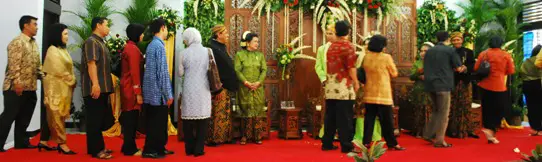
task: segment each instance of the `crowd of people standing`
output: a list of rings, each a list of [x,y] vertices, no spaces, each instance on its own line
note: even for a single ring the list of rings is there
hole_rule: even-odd
[[[233,142],[231,118],[235,115],[241,119],[241,137],[239,142],[242,146],[250,142],[261,145],[266,102],[264,88],[267,71],[267,64],[264,54],[258,50],[260,44],[258,35],[249,31],[244,32],[241,38],[241,50],[234,55],[235,59],[225,49],[230,37],[224,25],[216,25],[212,30],[212,37],[209,41],[210,47],[204,47],[201,33],[196,28],[187,28],[181,35],[186,48],[181,52],[181,62],[178,68],[178,77],[183,77],[180,107],[185,144],[185,154],[189,156],[203,156],[205,145],[214,146]],[[413,133],[437,147],[453,147],[444,140],[446,134],[452,137],[478,137],[474,133],[475,127],[464,123],[469,123],[468,112],[472,102],[472,74],[486,69],[489,73],[479,78],[478,86],[482,89],[482,109],[483,131],[489,143],[498,144],[496,136],[506,103],[510,99],[506,92],[505,76],[516,72],[511,56],[500,48],[504,42],[500,36],[494,36],[488,43],[490,48],[482,53],[475,60],[473,51],[463,46],[463,37],[461,33],[436,32],[437,43],[426,42],[422,45],[419,58],[414,64],[410,78],[414,81],[415,117]],[[66,48],[68,40],[68,27],[63,24],[54,24],[50,30],[49,45],[42,67],[37,44],[33,37],[37,34],[37,17],[23,16],[18,23],[22,32],[8,46],[8,63],[3,88],[5,109],[0,118],[0,152],[6,152],[3,148],[12,123],[15,122],[15,148],[54,151],[68,155],[78,154],[67,146],[65,121],[69,116],[76,81],[72,59]],[[384,52],[387,44],[387,38],[381,35],[374,35],[368,41],[364,56],[357,55],[355,45],[349,41],[352,26],[346,21],[337,21],[328,27],[326,33],[329,42],[319,48],[315,70],[323,86],[326,102],[324,129],[321,150],[326,151],[339,149],[332,143],[338,131],[342,153],[356,152],[352,142],[354,138],[354,103],[360,90],[365,108],[362,144],[369,146],[373,140],[375,121],[379,121],[382,135],[390,150],[407,150],[399,144],[394,134],[392,80],[399,75],[392,56]],[[162,158],[175,153],[166,148],[168,141],[167,133],[168,113],[174,100],[166,56],[165,42],[169,32],[164,19],[158,18],[149,23],[148,30],[153,36],[145,51],[140,51],[137,44],[143,40],[146,27],[140,24],[129,24],[126,29],[128,40],[121,55],[121,69],[120,84],[122,106],[120,120],[124,141],[121,151],[125,156],[141,156],[145,158]],[[81,60],[81,76],[82,96],[87,107],[86,141],[87,154],[98,159],[112,159],[112,150],[106,148],[102,132],[111,126],[108,121],[109,95],[114,92],[111,73],[110,52],[104,41],[109,33],[109,20],[102,17],[95,17],[91,24],[93,34],[83,42]],[[530,113],[529,118],[535,135],[542,135],[542,119],[537,108],[541,104],[536,98],[542,94],[540,69],[542,65],[542,59],[539,54],[541,46],[537,46],[533,52],[533,56],[523,64],[520,71],[524,80],[524,88]],[[30,144],[26,131],[37,101],[37,82],[40,78],[43,82],[47,121],[42,123],[42,136],[37,146]],[[145,115],[146,136],[145,143],[141,150],[136,143],[136,132],[143,106]],[[215,64],[223,90],[211,91],[210,71]],[[236,96],[240,108],[234,115],[231,100]],[[48,141],[54,141],[58,147],[49,146]]]

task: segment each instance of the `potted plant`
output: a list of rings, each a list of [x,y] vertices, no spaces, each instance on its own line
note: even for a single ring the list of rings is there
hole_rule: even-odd
[[[74,111],[71,115],[72,120],[73,118],[73,122],[76,128],[78,128],[80,132],[86,132],[86,119],[85,115],[86,105],[82,104],[80,110],[76,111]],[[76,107],[73,105],[72,103],[72,107]]]
[[[514,149],[514,152],[522,155],[523,156],[521,161],[526,162],[542,162],[542,144],[537,144],[535,149],[531,151],[532,155],[530,156],[524,153],[523,153],[517,148]]]
[[[385,143],[386,142],[376,142],[372,144],[370,148],[367,148],[363,145],[361,140],[354,140],[353,142],[355,145],[361,149],[361,157],[358,153],[354,153],[352,152],[346,155],[349,155],[347,156],[354,158],[356,162],[373,162],[375,161],[383,155],[386,151],[383,147]]]

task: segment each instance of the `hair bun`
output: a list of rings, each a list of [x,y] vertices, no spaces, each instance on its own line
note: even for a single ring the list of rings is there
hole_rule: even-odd
[[[250,31],[245,31],[242,36],[242,41],[245,41],[247,36],[247,35],[251,33]]]

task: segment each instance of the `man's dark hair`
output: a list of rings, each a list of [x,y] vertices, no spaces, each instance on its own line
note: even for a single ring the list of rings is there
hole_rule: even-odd
[[[501,48],[501,47],[504,43],[504,41],[502,37],[498,36],[492,36],[489,41],[488,46],[489,44],[489,48]]]
[[[49,31],[49,40],[51,44],[52,45],[59,48],[66,48],[66,45],[62,40],[63,35],[62,34],[64,30],[68,28],[66,25],[59,23],[52,25]]]
[[[536,57],[540,52],[542,48],[542,45],[538,44],[540,45],[535,46],[532,51],[531,57]]]
[[[91,26],[92,31],[94,31],[96,29],[97,25],[98,24],[102,24],[108,19],[104,17],[96,17],[92,19]]]
[[[145,28],[143,25],[139,24],[131,24],[127,26],[126,31],[127,35],[129,39],[130,40],[136,43],[138,43],[140,41],[140,37],[143,32],[144,32]]]
[[[154,20],[149,24],[149,30],[152,34],[156,34],[156,33],[160,32],[161,28],[166,24],[164,19],[163,18],[159,18]]]
[[[374,35],[376,36],[372,36],[368,44],[368,50],[374,52],[382,52],[385,46],[386,48],[387,44],[387,38],[381,35]]]
[[[336,36],[343,37],[341,36],[345,36],[349,34],[351,28],[350,24],[346,21],[345,20],[341,20],[341,21],[336,22],[335,27],[336,32]]]
[[[36,20],[37,22],[38,18],[28,15],[25,15],[21,17],[19,21],[19,26],[21,31],[23,31],[25,23],[26,24],[30,24],[32,20]]]
[[[445,31],[440,31],[436,33],[437,40],[438,42],[442,42],[446,41],[449,37],[449,33]]]

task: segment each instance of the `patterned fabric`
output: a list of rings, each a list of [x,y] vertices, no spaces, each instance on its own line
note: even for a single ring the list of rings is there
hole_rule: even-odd
[[[213,143],[218,144],[225,143],[231,141],[232,124],[231,119],[230,99],[231,97],[230,92],[224,89],[222,92],[214,96],[212,102],[212,115],[211,120],[209,123],[209,128],[208,132],[207,143]]]
[[[70,56],[67,50],[62,48],[58,48],[54,46],[50,46],[47,51],[47,56],[44,62],[43,70],[47,75],[43,78],[44,94],[45,95],[44,102],[45,106],[46,106],[48,126],[51,131],[51,139],[57,143],[60,144],[66,143],[66,137],[65,120],[69,117],[74,88],[75,88],[76,79],[74,74],[72,58]]]
[[[262,52],[254,51],[242,50],[237,53],[235,60],[235,70],[237,75],[241,82],[240,88],[238,92],[240,109],[237,112],[239,117],[246,118],[259,117],[263,117],[266,115],[264,110],[265,104],[265,97],[264,88],[263,84],[267,74],[267,63],[264,56]],[[259,82],[263,85],[255,90],[251,90],[247,87],[242,84],[245,80],[252,83]]]
[[[210,118],[211,114],[211,93],[207,73],[209,66],[209,50],[200,44],[191,44],[181,53],[182,61],[179,72],[182,77],[183,75],[182,100],[181,104],[182,109],[181,118],[184,120],[196,120]]]
[[[355,64],[357,59],[354,48],[353,44],[344,40],[332,42],[327,51],[326,56],[326,65],[324,68],[327,72],[327,80],[324,88],[325,94],[326,99],[343,100],[355,100],[356,96],[352,83],[352,80],[349,75],[349,69],[355,68]],[[325,50],[325,48],[321,50]]]
[[[451,137],[464,138],[468,137],[468,133],[473,133],[475,128],[476,128],[476,124],[472,123],[469,119],[471,113],[469,111],[472,106],[472,84],[469,82],[465,82],[460,80],[452,93],[451,97],[452,101],[451,100],[450,118],[448,126],[447,134]]]
[[[168,69],[168,65],[166,59],[166,53],[164,45],[164,41],[159,38],[155,36],[150,44],[148,45],[146,53],[146,61],[143,83],[143,96],[144,102],[151,105],[156,106],[166,105],[168,100],[173,99],[172,89]]]
[[[12,40],[9,44],[7,48],[8,54],[8,63],[6,67],[4,83],[3,84],[3,91],[13,90],[12,84],[21,84],[24,91],[37,91],[37,80],[41,73],[41,64],[38,46],[37,45],[35,39],[21,33],[21,34]]]
[[[385,53],[381,53],[367,52],[368,53],[364,56],[363,65],[362,65],[365,71],[367,80],[364,89],[364,103],[372,104],[389,105],[393,105],[393,100],[391,82],[391,77],[397,77],[398,73],[395,64],[391,55]]]
[[[81,73],[82,91],[83,97],[89,96],[91,92],[92,82],[88,72],[88,68],[87,63],[90,61],[95,61],[96,63],[98,81],[101,89],[101,93],[110,93],[114,92],[112,79],[111,75],[110,54],[108,49],[105,44],[104,39],[95,34],[94,34],[86,40],[83,46],[83,52],[81,60]]]
[[[144,62],[143,61],[143,56],[141,52],[137,46],[134,41],[128,41],[121,56],[122,57],[121,62],[122,70],[120,82],[122,104],[121,106],[122,111],[126,111],[139,110],[141,109],[141,105],[137,104],[136,96],[142,94],[141,89],[141,74]]]
[[[411,71],[410,80],[415,81],[414,86],[409,97],[409,101],[414,104],[413,113],[413,117],[414,119],[412,132],[413,132],[415,136],[422,136],[425,125],[429,120],[432,102],[428,94],[424,90],[423,80],[420,79],[420,76],[423,75],[423,60],[417,60],[413,65]]]
[[[261,134],[264,130],[264,126],[265,120],[262,120],[265,118],[259,118],[253,117],[255,118],[242,118],[241,121],[242,143],[243,137],[246,141],[243,142],[255,142],[260,141],[262,140],[262,136]]]

